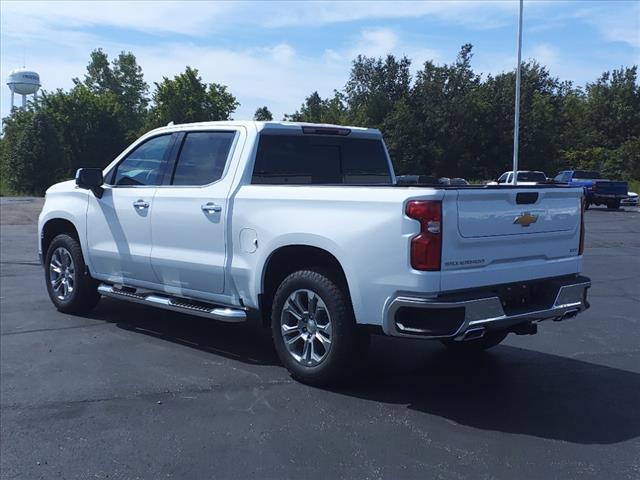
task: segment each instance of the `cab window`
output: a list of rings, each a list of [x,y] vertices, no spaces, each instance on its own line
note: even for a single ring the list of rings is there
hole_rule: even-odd
[[[236,133],[231,131],[222,132],[191,132],[186,135],[176,165],[172,181],[172,185],[193,186],[207,185],[220,179],[224,171],[232,144]]]
[[[171,134],[166,134],[149,139],[137,147],[131,152],[117,165],[112,178],[112,184],[115,186],[156,186],[161,184],[165,168],[167,164],[167,158],[166,153],[171,140]]]
[[[564,171],[566,172],[561,172],[553,178],[556,182],[565,183],[569,183],[571,180],[571,172],[570,172]]]

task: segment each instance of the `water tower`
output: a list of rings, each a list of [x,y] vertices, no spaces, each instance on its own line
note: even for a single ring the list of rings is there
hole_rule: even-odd
[[[41,85],[39,74],[33,71],[28,70],[23,67],[11,71],[7,80],[7,84],[11,91],[11,108],[14,108],[14,98],[16,93],[22,95],[22,107],[26,108],[26,99],[27,95],[32,95],[37,99],[37,92]]]

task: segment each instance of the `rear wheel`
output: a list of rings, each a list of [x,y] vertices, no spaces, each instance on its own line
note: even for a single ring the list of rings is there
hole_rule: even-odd
[[[357,329],[351,306],[347,297],[336,281],[328,273],[312,270],[300,270],[286,277],[277,290],[274,298],[271,318],[272,334],[275,347],[280,359],[293,377],[305,383],[317,385],[328,385],[340,381],[353,372],[366,353],[367,342],[368,338]]]
[[[69,234],[60,234],[55,237],[50,244],[45,257],[45,277],[48,294],[51,300],[59,311],[66,313],[80,314],[86,313],[95,307],[100,298],[97,288],[97,282],[88,275],[79,242]]]
[[[479,352],[494,347],[503,341],[509,333],[507,332],[485,332],[484,336],[478,339],[463,341],[457,341],[450,339],[440,341],[447,347],[447,349],[453,352]]]
[[[607,204],[607,208],[610,209],[618,209],[620,208],[621,200],[617,199],[619,200],[613,200],[608,202]]]

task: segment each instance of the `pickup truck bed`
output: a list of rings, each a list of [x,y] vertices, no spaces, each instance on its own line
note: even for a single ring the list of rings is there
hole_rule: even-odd
[[[395,175],[378,130],[272,122],[215,122],[167,127],[146,134],[103,171],[80,170],[76,181],[51,186],[39,221],[40,245],[50,297],[61,311],[87,311],[103,295],[236,323],[255,316],[271,328],[279,357],[296,378],[318,384],[330,383],[350,371],[369,331],[404,337],[442,340],[452,350],[490,348],[510,333],[535,333],[538,321],[568,319],[588,307],[586,293],[590,281],[581,275],[583,237],[582,188],[567,185],[503,186],[396,186]],[[86,276],[70,274],[64,263],[70,262]],[[64,281],[78,286],[69,293]],[[210,161],[216,169],[201,168]]]

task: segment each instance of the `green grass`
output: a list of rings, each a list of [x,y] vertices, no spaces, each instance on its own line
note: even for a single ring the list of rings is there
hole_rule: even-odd
[[[10,196],[11,193],[6,181],[5,181],[4,177],[0,176],[0,196]]]
[[[640,180],[632,180],[628,181],[628,190],[636,193],[640,194]]]
[[[17,192],[13,190],[9,187],[8,182],[5,181],[4,178],[0,177],[0,197],[4,197],[6,196],[11,197],[30,196],[32,196],[27,193],[21,192]]]

